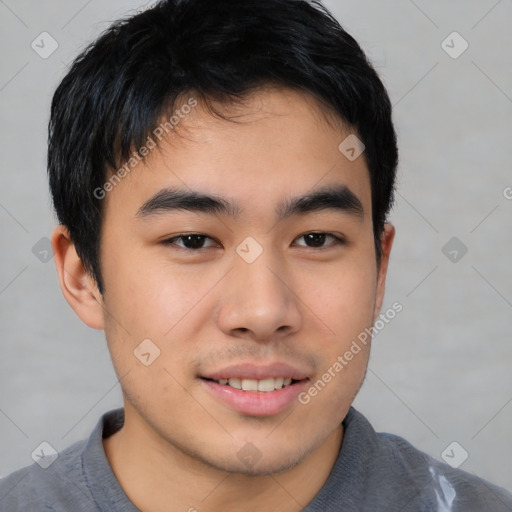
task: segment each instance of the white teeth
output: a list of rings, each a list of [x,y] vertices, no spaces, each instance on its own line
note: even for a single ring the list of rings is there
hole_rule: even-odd
[[[270,392],[275,390],[275,379],[273,378],[267,378],[269,379],[265,379],[257,381],[257,390],[263,392]]]
[[[228,379],[219,379],[218,383],[222,385],[228,385],[236,389],[247,391],[269,392],[280,389],[291,384],[293,379],[289,378],[270,378],[258,380],[254,379],[247,379],[232,378]]]
[[[249,379],[243,379],[241,383],[242,385],[242,389],[245,391],[257,391],[258,389],[258,382],[257,380]]]
[[[242,384],[240,379],[235,378],[231,378],[228,382],[230,386],[236,389],[242,389]]]

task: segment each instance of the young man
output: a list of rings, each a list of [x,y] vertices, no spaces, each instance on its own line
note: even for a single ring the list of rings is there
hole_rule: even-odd
[[[137,511],[153,512],[282,511],[512,511],[512,497],[507,491],[428,457],[397,436],[376,434],[365,418],[350,406],[366,375],[372,326],[381,313],[387,267],[395,231],[387,220],[393,197],[397,150],[388,94],[358,45],[319,4],[298,0],[167,0],[144,12],[116,24],[82,54],[57,89],[52,106],[48,163],[51,189],[59,221],[52,240],[62,292],[81,320],[92,328],[104,330],[112,360],[123,390],[124,408],[104,414],[88,440],[67,448],[45,469],[37,465],[17,471],[0,482],[1,511]]]

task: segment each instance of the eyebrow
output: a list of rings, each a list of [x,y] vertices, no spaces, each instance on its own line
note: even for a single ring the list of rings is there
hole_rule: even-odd
[[[215,195],[209,195],[198,192],[174,188],[166,188],[155,194],[140,207],[137,213],[137,217],[144,219],[176,211],[183,210],[212,215],[221,214],[235,218],[239,216],[243,210],[240,205],[225,198]],[[309,213],[330,210],[349,214],[358,217],[362,220],[364,216],[364,208],[358,197],[345,185],[337,185],[319,189],[302,196],[284,200],[276,209],[276,214],[279,220]]]

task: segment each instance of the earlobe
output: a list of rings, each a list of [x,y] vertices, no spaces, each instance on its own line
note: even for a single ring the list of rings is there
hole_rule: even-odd
[[[104,329],[103,300],[94,279],[86,270],[77,253],[68,231],[64,226],[60,225],[55,228],[51,239],[57,271],[62,292],[67,301],[81,320],[87,325],[95,329]]]
[[[395,230],[394,226],[390,224],[386,224],[383,232],[381,235],[381,244],[382,254],[379,267],[378,274],[376,302],[373,321],[375,321],[380,313],[384,299],[385,291],[386,279],[390,255],[395,235]]]

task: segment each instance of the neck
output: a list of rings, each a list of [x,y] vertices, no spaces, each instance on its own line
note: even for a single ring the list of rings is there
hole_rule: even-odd
[[[225,472],[190,456],[164,440],[146,427],[130,423],[125,415],[125,424],[121,430],[103,441],[106,456],[121,486],[134,505],[145,512],[168,512],[172,511],[205,512],[234,512],[242,509],[247,512],[259,512],[263,510],[278,510],[282,512],[299,512],[312,500],[325,483],[336,461],[341,447],[343,432],[341,425],[319,446],[292,468],[282,472],[268,475],[245,475]]]

